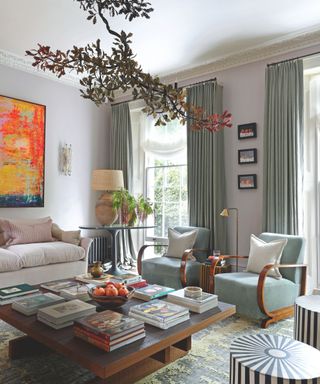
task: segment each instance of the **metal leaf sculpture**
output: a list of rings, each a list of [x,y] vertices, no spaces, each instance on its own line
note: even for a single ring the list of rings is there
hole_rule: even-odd
[[[73,0],[79,3],[81,9],[88,13],[87,19],[95,24],[99,18],[104,24],[108,33],[114,37],[110,55],[101,48],[100,39],[83,47],[72,46],[73,48],[64,52],[60,50],[53,51],[49,46],[38,44],[38,49],[29,50],[25,53],[33,58],[33,66],[44,71],[48,70],[60,77],[65,75],[67,71],[74,71],[80,76],[81,94],[84,98],[92,100],[98,106],[108,101],[114,101],[116,91],[126,92],[130,90],[134,99],[142,99],[145,103],[144,112],[156,118],[156,125],[164,125],[171,120],[178,119],[183,124],[189,119],[192,129],[197,130],[205,129],[214,132],[226,127],[231,127],[231,115],[227,110],[222,114],[207,115],[204,109],[187,103],[185,90],[170,84],[163,84],[158,77],[144,72],[137,61],[131,47],[132,34],[123,31],[119,33],[111,28],[108,19],[117,15],[122,15],[131,22],[135,18],[141,17],[149,19],[152,11],[151,4],[144,0]]]

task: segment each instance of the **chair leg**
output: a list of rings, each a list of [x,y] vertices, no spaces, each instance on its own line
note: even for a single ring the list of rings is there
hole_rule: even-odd
[[[285,307],[274,311],[269,313],[271,316],[261,321],[261,328],[268,328],[269,325],[283,319],[293,316],[294,312],[294,306],[288,306],[290,307]]]

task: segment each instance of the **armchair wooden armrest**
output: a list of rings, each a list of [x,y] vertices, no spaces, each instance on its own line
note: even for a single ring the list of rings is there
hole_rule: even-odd
[[[266,264],[260,273],[259,276],[257,291],[257,298],[259,307],[262,313],[269,317],[262,322],[262,327],[266,328],[270,323],[286,317],[293,314],[293,306],[286,307],[282,308],[272,311],[268,311],[265,305],[264,296],[264,290],[265,282],[267,275],[271,268],[276,267],[280,269],[283,268],[302,268],[301,278],[300,283],[300,295],[305,295],[306,291],[306,282],[307,264]]]
[[[137,266],[138,274],[141,275],[142,271],[142,262],[144,254],[145,249],[149,247],[154,247],[158,246],[167,247],[169,246],[166,244],[150,244],[146,245],[143,245],[140,249],[138,253],[137,260]]]
[[[248,256],[230,255],[222,255],[218,257],[216,257],[214,258],[211,263],[209,274],[209,292],[213,293],[214,291],[214,277],[216,273],[216,268],[221,260],[240,259],[248,259]]]

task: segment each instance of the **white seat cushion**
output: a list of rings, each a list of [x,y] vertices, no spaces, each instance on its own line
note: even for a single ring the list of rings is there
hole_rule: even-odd
[[[19,244],[7,247],[7,250],[14,253],[18,256],[19,260],[19,265],[21,268],[25,268],[51,264],[58,263],[78,261],[85,258],[85,252],[84,248],[59,241],[54,242],[38,243],[23,244]]]
[[[19,257],[14,253],[6,249],[0,248],[0,272],[4,272],[15,271],[21,269],[21,267],[19,261]]]

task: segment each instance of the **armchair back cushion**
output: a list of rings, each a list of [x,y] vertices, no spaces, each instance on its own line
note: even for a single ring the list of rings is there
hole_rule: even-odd
[[[293,235],[279,234],[263,232],[258,237],[266,242],[281,239],[288,239],[287,243],[283,251],[280,263],[283,264],[302,264],[304,260],[304,241],[303,237]],[[299,285],[300,280],[301,270],[300,268],[281,268],[281,275],[285,278]]]
[[[183,254],[186,249],[192,249],[194,245],[196,237],[197,237],[197,230],[192,230],[187,232],[181,233],[169,227],[168,232],[168,247],[166,256],[169,257],[173,257],[181,259]]]
[[[193,255],[200,263],[205,261],[209,254],[208,255],[209,250],[210,238],[210,231],[208,228],[187,226],[188,227],[174,227],[174,231],[175,230],[181,233],[189,232],[192,230],[197,230],[197,235],[193,248],[198,249],[208,249],[207,253],[206,251],[194,252]]]

